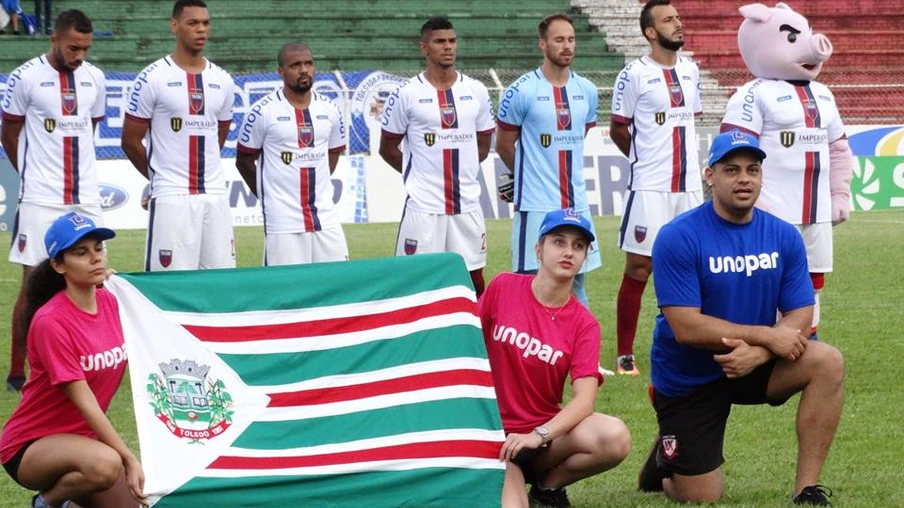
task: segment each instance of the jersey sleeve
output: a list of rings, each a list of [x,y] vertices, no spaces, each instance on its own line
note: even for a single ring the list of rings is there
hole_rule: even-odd
[[[659,232],[653,246],[653,268],[656,275],[654,279],[654,286],[659,307],[677,306],[682,307],[702,307],[702,300],[696,248],[680,229],[668,223]]]
[[[382,129],[384,132],[398,136],[404,136],[407,131],[409,121],[408,116],[406,94],[406,85],[403,85],[396,89],[384,105],[382,120]]]
[[[526,92],[522,89],[529,83],[519,78],[518,82],[512,84],[505,92],[500,102],[497,114],[497,123],[502,129],[515,130],[522,125],[527,112],[524,106],[526,102],[524,96]]]
[[[601,330],[597,321],[592,317],[588,319],[589,323],[579,331],[576,337],[569,372],[572,382],[576,379],[587,377],[592,377],[597,379],[598,385],[602,384],[603,378],[599,371],[599,362]]]
[[[826,87],[826,92],[831,99],[833,108],[835,108],[834,120],[827,126],[827,132],[829,143],[831,143],[840,139],[845,136],[845,131],[841,115],[837,108],[837,103],[835,98],[831,91]]]
[[[585,80],[585,87],[588,100],[588,109],[587,116],[585,123],[588,128],[597,125],[597,112],[599,108],[599,93],[597,87],[588,80]]]
[[[235,99],[235,84],[233,78],[225,71],[220,74],[223,76],[223,85],[224,99],[223,103],[216,113],[217,120],[222,123],[233,121],[233,111]]]
[[[240,152],[251,155],[258,155],[262,149],[266,133],[267,118],[269,109],[265,107],[261,107],[257,114],[246,114],[242,124],[236,149]],[[267,97],[261,99],[251,108],[250,113],[256,109],[258,103],[265,101]]]
[[[700,78],[700,74],[698,65],[694,65],[694,77],[695,95],[694,114],[703,114],[702,84]]]
[[[755,88],[752,88],[751,84],[747,84],[739,89],[729,100],[726,108],[726,112],[721,125],[721,131],[724,132],[737,128],[754,135],[758,137],[761,134],[763,126],[763,114]],[[745,109],[744,106],[748,102],[746,98],[751,94],[754,98],[751,107]]]
[[[784,230],[782,254],[783,259],[782,266],[781,289],[778,304],[778,310],[784,313],[799,308],[815,304],[814,290],[809,272],[805,246],[801,236],[793,227],[786,227],[782,224]]]
[[[28,81],[20,77],[18,80],[7,80],[7,86],[2,103],[2,114],[4,119],[23,120],[30,103],[30,98]]]
[[[154,112],[154,107],[156,100],[156,89],[152,75],[152,70],[145,70],[137,76],[130,89],[128,102],[126,116],[139,121],[150,122]]]
[[[327,99],[329,106],[332,127],[329,140],[329,151],[334,152],[344,150],[347,145],[347,134],[343,116],[335,102],[331,100]]]
[[[634,64],[628,64],[619,75],[616,81],[613,94],[611,112],[611,120],[616,123],[629,124],[634,117],[636,105],[639,93],[636,73],[632,73],[631,70]]]
[[[488,90],[483,84],[475,81],[475,86],[477,98],[479,102],[479,107],[477,119],[477,132],[481,133],[492,132],[495,128],[495,121],[493,115],[493,109]]]
[[[79,361],[79,356],[72,338],[70,334],[60,322],[48,316],[44,316],[34,321],[28,335],[29,353],[35,355],[43,365],[48,374],[51,385],[56,386],[70,382],[85,379],[85,375]]]
[[[478,311],[484,336],[487,341],[492,337],[492,328],[496,318],[496,312],[498,295],[501,278],[497,276],[490,282],[478,300]]]
[[[96,98],[91,113],[92,120],[99,121],[105,117],[106,109],[106,82],[104,74],[98,70],[97,72],[92,73],[95,78],[95,85],[97,89],[96,94]]]

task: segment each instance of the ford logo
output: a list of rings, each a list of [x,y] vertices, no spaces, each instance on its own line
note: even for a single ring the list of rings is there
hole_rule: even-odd
[[[129,194],[123,188],[108,184],[99,184],[100,198],[100,203],[103,211],[107,211],[119,208],[129,201]]]

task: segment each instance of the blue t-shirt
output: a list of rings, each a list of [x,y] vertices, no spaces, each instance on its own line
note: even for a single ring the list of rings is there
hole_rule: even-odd
[[[565,208],[589,210],[583,173],[583,153],[585,130],[595,125],[598,102],[597,86],[573,71],[565,87],[555,87],[546,79],[541,70],[537,69],[522,76],[507,89],[500,103],[497,120],[502,129],[520,129],[520,135],[516,144],[514,176],[515,181],[514,210],[543,212]]]
[[[653,247],[654,284],[659,307],[679,306],[700,308],[702,313],[737,324],[771,326],[776,323],[776,311],[786,312],[814,304],[814,290],[809,276],[804,244],[796,228],[768,213],[755,209],[752,221],[741,226],[718,217],[710,201],[679,216],[660,230]],[[713,359],[714,351],[680,344],[675,339],[673,331],[661,312],[656,318],[651,355],[651,381],[658,392],[670,397],[681,396],[704,384],[718,379],[724,375],[721,366]]]

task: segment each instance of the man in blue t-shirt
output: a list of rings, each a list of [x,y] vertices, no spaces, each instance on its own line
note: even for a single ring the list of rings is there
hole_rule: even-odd
[[[841,414],[843,391],[843,357],[836,348],[821,342],[809,342],[806,336],[813,313],[814,291],[808,273],[806,253],[800,235],[792,225],[753,207],[762,187],[761,162],[766,156],[755,138],[737,130],[715,136],[704,177],[713,190],[712,200],[674,219],[661,229],[653,248],[654,284],[661,313],[656,319],[651,354],[651,394],[659,425],[659,435],[639,478],[641,491],[664,491],[669,498],[684,502],[712,502],[723,495],[722,454],[725,427],[732,403],[780,405],[797,392],[802,393],[797,418],[799,450],[794,503],[827,506],[831,492],[817,484]]]

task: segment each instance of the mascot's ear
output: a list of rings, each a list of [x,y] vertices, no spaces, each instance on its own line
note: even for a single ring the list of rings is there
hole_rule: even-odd
[[[788,11],[793,10],[790,6],[783,2],[778,2],[775,7],[775,8],[779,9],[790,10]]]
[[[772,9],[761,3],[752,4],[741,6],[738,10],[744,18],[757,22],[763,23],[767,22],[772,17],[773,13]]]

